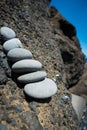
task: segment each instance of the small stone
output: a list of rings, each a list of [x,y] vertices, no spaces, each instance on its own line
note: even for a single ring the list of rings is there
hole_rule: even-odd
[[[3,22],[3,24],[2,24],[4,27],[8,27],[8,23],[7,22]]]
[[[6,126],[1,124],[0,125],[0,130],[8,130]]]
[[[23,75],[19,77],[18,76],[18,81],[21,83],[30,83],[43,80],[47,75],[48,74],[44,71],[39,71],[35,72]]]
[[[5,42],[4,41],[3,48],[6,53],[12,49],[17,48],[21,48],[22,46],[22,45],[21,41],[17,38],[14,38],[9,40]]]
[[[4,40],[6,40],[11,39],[16,37],[16,34],[15,33],[11,28],[7,27],[2,27],[1,26],[0,33]]]
[[[57,91],[57,87],[54,81],[48,78],[45,78],[45,80],[39,82],[33,83],[32,83],[25,85],[24,90],[25,93],[29,96],[35,98],[41,99],[48,98],[54,95]]]
[[[29,50],[21,48],[15,48],[11,50],[10,50],[7,55],[8,59],[8,60],[15,61],[15,62],[23,59],[31,59],[32,58],[32,54]]]
[[[21,104],[17,104],[16,108],[16,112],[22,112],[23,110],[23,106]]]
[[[69,96],[65,95],[63,97],[62,95],[62,100],[67,103],[70,99]]]
[[[12,67],[12,71],[16,73],[26,73],[36,71],[41,69],[42,67],[42,65],[39,61],[31,59],[27,59],[19,61],[15,63],[14,63]]]
[[[17,123],[15,119],[11,119],[11,123],[10,123],[13,127],[17,127]]]

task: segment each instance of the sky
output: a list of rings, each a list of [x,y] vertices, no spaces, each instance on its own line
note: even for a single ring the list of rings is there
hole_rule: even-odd
[[[87,0],[52,0],[51,5],[51,6],[55,6],[58,11],[71,23],[74,25],[77,31],[77,36],[80,42],[81,47],[84,54],[87,56]]]

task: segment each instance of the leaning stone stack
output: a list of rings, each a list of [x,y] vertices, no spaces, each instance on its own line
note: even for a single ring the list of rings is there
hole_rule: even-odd
[[[18,82],[21,83],[25,84],[24,88],[24,92],[31,97],[36,98],[42,99],[51,97],[52,96],[57,92],[57,87],[54,81],[48,78],[46,78],[47,74],[46,72],[41,70],[42,69],[42,65],[39,61],[32,59],[32,53],[28,50],[23,48],[21,41],[17,38],[15,38],[16,36],[15,32],[11,29],[7,27],[3,27],[0,29],[0,33],[2,37],[5,41],[3,45],[3,49],[4,51],[7,55],[8,61],[13,63],[12,67],[11,68],[13,73],[20,75],[17,79]]]

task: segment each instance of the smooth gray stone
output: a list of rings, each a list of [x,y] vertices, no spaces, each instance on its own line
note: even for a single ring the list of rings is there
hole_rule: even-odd
[[[43,80],[47,75],[48,74],[44,71],[35,71],[37,72],[33,72],[28,74],[23,75],[19,77],[18,78],[17,80],[21,83],[30,83]]]
[[[17,38],[12,38],[14,39],[11,39],[7,41],[3,44],[3,48],[6,53],[12,49],[17,48],[21,48],[22,46],[22,45],[21,41]]]
[[[31,59],[27,59],[19,61],[15,63],[14,63],[12,67],[12,71],[16,73],[26,73],[36,71],[41,69],[42,67],[42,65],[39,61]]]
[[[4,39],[5,37],[5,40],[11,39],[16,37],[16,34],[15,33],[11,28],[7,27],[1,27],[0,32],[1,35]]]
[[[21,48],[15,48],[11,50],[10,50],[7,55],[8,59],[8,60],[15,61],[15,62],[23,59],[31,59],[32,58],[32,54],[29,50]]]
[[[57,91],[57,87],[54,81],[48,78],[45,78],[45,79],[39,82],[33,83],[32,83],[25,85],[24,90],[25,93],[29,96],[35,98],[41,99],[48,98],[54,95],[54,93],[55,95]]]

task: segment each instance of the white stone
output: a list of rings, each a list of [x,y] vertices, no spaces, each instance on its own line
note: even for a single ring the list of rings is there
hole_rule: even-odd
[[[21,41],[17,38],[12,38],[14,39],[11,39],[7,41],[3,44],[3,48],[6,53],[12,49],[17,48],[21,48],[22,46],[22,45]]]
[[[72,94],[72,105],[75,110],[79,120],[81,119],[84,109],[86,106],[86,102],[84,98],[80,96],[78,96],[74,94]]]
[[[34,72],[20,76],[19,76],[17,80],[21,83],[30,83],[43,80],[47,75],[48,74],[44,71],[37,71],[35,72]]]
[[[1,27],[0,32],[0,33],[3,37],[4,39],[5,37],[5,40],[11,39],[16,37],[16,34],[15,33],[11,28],[7,27]]]
[[[31,59],[24,59],[26,60],[21,60],[13,64],[12,69],[13,72],[18,73],[26,73],[36,71],[41,69],[42,67],[42,65],[39,61]]]
[[[57,87],[54,81],[48,78],[45,78],[45,79],[39,82],[33,83],[32,83],[25,85],[24,90],[25,93],[29,96],[35,98],[41,99],[48,98],[54,95],[54,93],[55,95],[57,91]]]
[[[15,62],[23,59],[31,59],[32,58],[32,54],[29,50],[21,48],[15,48],[11,50],[10,50],[7,55],[8,59],[8,60],[15,61]]]

